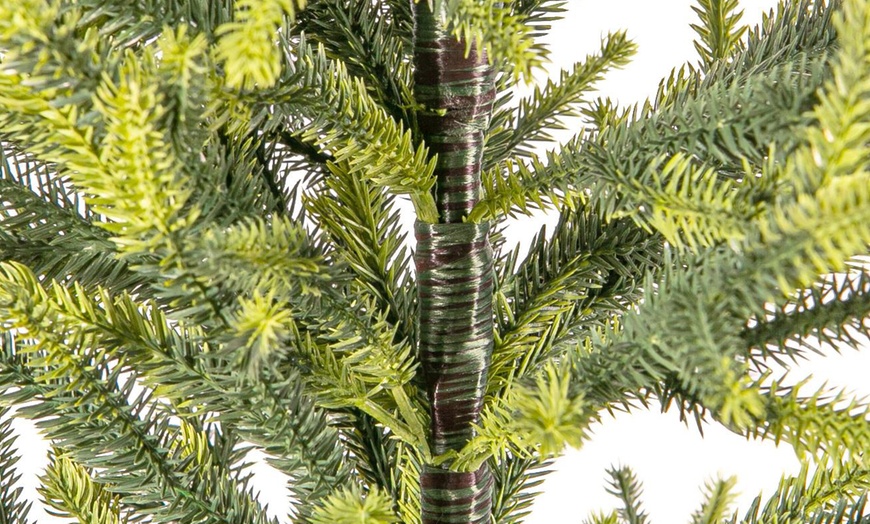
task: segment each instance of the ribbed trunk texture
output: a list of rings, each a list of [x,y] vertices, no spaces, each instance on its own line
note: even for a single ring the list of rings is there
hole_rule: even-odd
[[[415,95],[420,108],[418,112],[419,130],[432,155],[438,154],[436,197],[440,220],[438,224],[418,222],[416,226],[417,249],[415,254],[420,310],[420,356],[431,409],[430,448],[435,455],[462,448],[473,435],[472,425],[479,422],[493,342],[492,285],[492,253],[488,236],[489,224],[462,223],[480,196],[480,171],[484,131],[487,127],[495,95],[492,70],[485,56],[474,47],[466,54],[466,43],[450,35],[443,21],[442,1],[436,0],[431,8],[426,0],[414,4],[416,27],[415,54]],[[490,522],[492,476],[486,465],[471,473],[451,472],[447,466],[427,465],[421,475],[423,524],[481,524]]]

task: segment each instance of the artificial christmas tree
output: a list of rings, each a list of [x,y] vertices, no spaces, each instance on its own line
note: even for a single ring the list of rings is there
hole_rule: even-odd
[[[0,5],[0,295],[2,404],[35,421],[54,448],[40,493],[53,512],[86,522],[275,523],[251,491],[245,469],[252,448],[290,478],[294,523],[520,523],[550,458],[588,438],[586,428],[605,410],[636,409],[654,398],[686,417],[711,420],[743,435],[788,442],[815,472],[785,480],[766,507],[757,502],[740,522],[862,522],[870,473],[864,453],[870,445],[866,405],[838,394],[786,385],[776,370],[825,342],[856,349],[867,334],[870,197],[867,145],[870,134],[870,13],[864,0],[786,2],[754,32],[740,28],[736,0],[698,1],[700,63],[674,72],[651,101],[628,109],[588,96],[593,83],[628,60],[635,47],[621,32],[606,36],[599,51],[519,102],[512,90],[547,59],[539,40],[564,7],[564,1],[147,0],[1,0]],[[27,522],[28,506],[17,489],[13,438],[9,423],[0,425],[0,484],[4,522]],[[504,246],[503,219],[545,209],[561,214],[552,235],[541,232],[524,257]],[[626,509],[591,522],[645,522],[632,472],[615,468],[612,485]],[[729,481],[719,481],[693,519],[700,524],[728,519]],[[542,156],[533,152],[568,115],[588,121],[575,138]],[[410,201],[416,218],[412,256],[399,225],[398,199]]]

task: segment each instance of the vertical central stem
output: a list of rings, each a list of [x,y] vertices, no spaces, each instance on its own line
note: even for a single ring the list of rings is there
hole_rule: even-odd
[[[421,364],[431,408],[430,447],[435,455],[461,450],[474,435],[473,425],[479,423],[493,343],[492,280],[492,252],[488,238],[489,225],[463,222],[480,197],[480,175],[484,134],[488,124],[495,95],[492,70],[484,53],[451,35],[446,26],[442,0],[434,0],[431,8],[426,0],[412,1],[415,15],[415,95],[418,106],[417,120],[422,137],[432,154],[438,154],[436,169],[436,199],[439,215],[438,224],[418,222],[415,229],[417,244],[415,256],[420,309],[420,346]],[[446,466],[425,465],[421,476],[422,524],[485,524],[490,522],[493,477],[485,464],[475,472],[453,472]]]
[[[431,154],[438,154],[436,196],[441,223],[461,223],[481,197],[480,177],[484,134],[489,122],[495,95],[492,67],[488,63],[486,54],[475,45],[459,40],[448,32],[443,21],[442,0],[435,0],[435,13],[430,9],[426,0],[421,0],[414,4],[416,25],[415,42],[415,98],[420,107],[417,116],[420,131]]]
[[[415,253],[420,310],[421,365],[431,407],[430,449],[436,456],[452,451],[459,451],[474,435],[473,424],[479,424],[486,386],[486,378],[493,346],[492,280],[492,254],[488,237],[488,224],[427,224],[419,221],[416,225],[417,249]],[[469,523],[489,523],[492,479],[486,464],[475,472],[461,473],[450,471],[447,466],[424,466],[421,482],[423,524]]]

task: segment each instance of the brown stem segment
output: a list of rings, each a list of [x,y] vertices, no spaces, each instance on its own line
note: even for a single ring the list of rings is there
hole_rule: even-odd
[[[436,174],[436,200],[440,224],[418,222],[415,229],[417,248],[415,255],[420,311],[420,350],[422,369],[431,409],[430,448],[435,456],[461,450],[474,435],[473,425],[479,424],[493,344],[492,280],[492,252],[488,238],[489,225],[463,222],[480,197],[480,177],[484,132],[488,125],[495,94],[493,70],[484,54],[451,35],[444,21],[444,0],[414,2],[415,28],[415,89],[418,129],[431,154],[437,154]],[[486,464],[474,472],[450,472],[448,465],[424,465],[421,477],[422,524],[486,524],[490,522],[493,478]]]
[[[415,99],[421,107],[417,112],[418,126],[431,154],[437,154],[436,177],[436,200],[442,223],[462,222],[480,198],[481,189],[480,180],[484,133],[488,125],[495,97],[494,74],[485,54],[473,44],[467,52],[467,42],[458,40],[446,30],[439,11],[444,2],[435,0],[435,13],[430,9],[426,0],[414,4],[416,25],[415,56]]]
[[[488,524],[490,520],[492,497],[493,478],[486,464],[474,472],[455,472],[440,468],[427,466],[421,478],[422,508],[422,523],[427,524]]]
[[[430,448],[436,456],[452,451],[459,451],[474,435],[473,425],[479,424],[493,345],[493,275],[488,223],[430,224],[418,221],[415,228],[417,247],[415,254],[420,310],[420,350],[422,369],[431,409]],[[424,466],[421,481],[423,524],[486,524],[490,520],[492,477],[485,463],[478,471],[465,473],[451,471],[445,466]]]
[[[417,241],[416,260],[420,308],[421,360],[431,408],[431,450],[436,455],[460,450],[474,434],[472,424],[478,424],[486,387],[486,375],[490,362],[493,343],[492,292],[492,253],[488,239],[488,224],[428,224],[418,221],[415,229]]]

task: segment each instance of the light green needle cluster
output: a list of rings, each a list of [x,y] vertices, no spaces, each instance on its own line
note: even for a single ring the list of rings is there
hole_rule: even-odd
[[[336,493],[330,496],[316,512],[311,519],[312,524],[394,524],[398,522],[392,508],[392,501],[383,493],[376,489],[363,495],[357,487],[352,489]]]
[[[162,116],[161,103],[157,86],[141,66],[138,58],[128,53],[119,71],[120,79],[117,83],[107,76],[95,92],[94,109],[102,118],[105,124],[105,135],[98,145],[99,170],[76,173],[78,166],[71,165],[73,182],[92,196],[89,202],[97,213],[104,215],[110,221],[105,227],[116,236],[123,249],[146,251],[148,247],[135,245],[137,241],[157,233],[158,237],[168,236],[186,226],[186,218],[180,215],[189,195],[182,185],[177,172],[178,166],[162,133],[156,129],[156,124]]]
[[[531,39],[532,27],[524,23],[526,17],[516,12],[511,5],[491,0],[413,0],[417,1],[427,1],[434,6],[433,11],[441,13],[457,39],[466,42],[467,50],[474,46],[485,52],[493,64],[508,64],[515,79],[522,78],[531,82],[533,70],[543,65],[547,58],[547,49]]]
[[[219,38],[216,53],[217,60],[223,63],[226,74],[226,84],[231,88],[248,90],[257,88],[262,89],[274,86],[280,74],[282,57],[280,51],[275,45],[276,35],[284,23],[285,15],[291,21],[295,18],[297,10],[305,7],[306,0],[239,0],[233,7],[234,20],[218,26],[215,33]]]
[[[862,253],[870,239],[870,231],[865,220],[870,212],[870,174],[868,170],[868,141],[870,137],[870,82],[865,74],[870,62],[870,19],[860,7],[849,4],[843,13],[836,17],[834,23],[843,39],[833,70],[833,77],[825,84],[813,113],[818,125],[806,130],[806,143],[790,159],[783,169],[783,180],[793,188],[794,198],[771,207],[759,221],[759,231],[762,242],[781,245],[784,268],[776,273],[780,287],[787,292],[793,287],[804,287],[819,273],[843,271],[850,256]]]
[[[737,478],[732,476],[725,479],[717,479],[706,484],[704,488],[704,500],[700,508],[692,514],[692,524],[712,524],[724,521],[728,516],[731,510],[731,507],[737,497],[735,490],[737,482]]]
[[[85,468],[66,457],[54,457],[42,478],[41,494],[56,516],[73,518],[81,522],[90,522],[96,524],[120,524],[128,520],[120,516],[118,498],[107,491],[103,485],[96,483]]]
[[[598,417],[585,403],[582,396],[570,395],[570,374],[566,368],[559,369],[551,364],[546,367],[531,384],[518,386],[508,392],[497,402],[490,403],[484,413],[479,433],[452,459],[451,467],[466,471],[473,471],[492,457],[504,458],[511,455],[529,458],[534,456],[553,457],[561,453],[566,446],[579,447],[587,437],[587,426]]]

